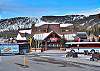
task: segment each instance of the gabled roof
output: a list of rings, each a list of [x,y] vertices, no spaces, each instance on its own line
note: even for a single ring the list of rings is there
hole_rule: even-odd
[[[64,38],[68,40],[74,40],[74,39],[76,35],[77,34],[64,34]],[[63,38],[63,35],[62,36]]]
[[[58,23],[53,22],[51,23],[42,21],[34,25],[37,27],[38,27],[45,24],[60,24]]]
[[[33,36],[34,40],[45,40],[50,34],[54,32],[54,31],[50,31],[52,32],[46,33],[36,34]],[[60,37],[61,37],[58,33],[57,35]],[[55,33],[56,33],[57,32],[55,32]]]
[[[32,29],[31,31],[31,29],[27,30],[19,30],[19,33],[26,33],[31,34]]]
[[[100,44],[100,42],[67,42],[64,44]]]
[[[52,32],[54,31],[52,31],[48,33],[44,33],[36,34],[33,36],[34,40],[43,40]]]
[[[44,33],[36,34],[33,36],[34,40],[45,40],[50,34],[54,32],[55,31],[52,31],[48,33]],[[66,33],[65,35],[64,33],[64,38],[68,40],[74,40],[74,39],[76,35],[75,33]],[[60,38],[63,38],[63,34],[59,34],[55,32]]]
[[[72,40],[70,41],[74,40],[75,36],[76,36],[76,32],[64,32],[60,33],[60,35],[63,39],[63,37],[67,40]]]
[[[17,40],[26,40],[26,37],[22,37],[19,32],[16,39]]]
[[[60,27],[66,27],[74,25],[72,24],[68,24],[70,23],[66,24],[60,24]]]

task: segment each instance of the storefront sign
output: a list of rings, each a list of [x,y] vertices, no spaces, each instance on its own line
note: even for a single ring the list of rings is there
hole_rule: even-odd
[[[58,38],[50,38],[50,41],[53,42],[57,42]]]

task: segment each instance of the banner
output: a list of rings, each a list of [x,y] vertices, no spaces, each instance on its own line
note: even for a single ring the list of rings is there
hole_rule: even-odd
[[[13,44],[2,44],[1,46],[0,44],[0,49],[1,53],[19,53],[19,45]]]

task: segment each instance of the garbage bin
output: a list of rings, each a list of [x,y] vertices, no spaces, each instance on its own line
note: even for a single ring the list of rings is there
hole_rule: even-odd
[[[73,58],[77,58],[78,57],[78,53],[74,52],[76,53],[73,53]]]

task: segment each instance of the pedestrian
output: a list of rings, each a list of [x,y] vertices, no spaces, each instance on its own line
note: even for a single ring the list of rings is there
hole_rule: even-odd
[[[93,42],[95,42],[95,38],[93,36],[92,41]]]
[[[99,36],[98,42],[100,42],[100,38]]]

